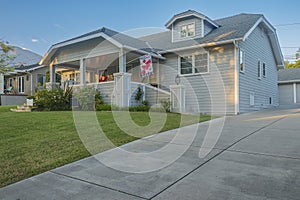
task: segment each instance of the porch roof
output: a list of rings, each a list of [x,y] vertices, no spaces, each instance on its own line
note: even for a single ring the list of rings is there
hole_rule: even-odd
[[[41,65],[45,64],[49,64],[50,60],[54,59],[55,54],[59,49],[63,47],[92,39],[100,37],[102,37],[106,40],[110,42],[119,48],[122,48],[138,52],[145,54],[150,54],[154,57],[162,59],[166,59],[164,57],[159,54],[158,54],[151,48],[147,42],[138,39],[110,29],[103,27],[103,28],[90,32],[74,38],[57,43],[51,46],[47,53],[46,53],[42,59],[39,64]]]

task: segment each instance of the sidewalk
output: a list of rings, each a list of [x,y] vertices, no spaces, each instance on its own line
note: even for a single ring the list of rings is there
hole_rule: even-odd
[[[299,199],[300,193],[300,122],[300,109],[284,109],[267,110],[227,118],[220,137],[215,146],[205,158],[199,158],[199,150],[209,148],[201,145],[209,127],[209,123],[199,124],[197,134],[191,146],[187,144],[189,134],[194,125],[182,129],[187,132],[175,142],[171,142],[174,137],[174,131],[170,131],[132,142],[121,147],[125,150],[138,153],[152,152],[169,144],[175,150],[187,148],[186,152],[177,160],[170,165],[154,172],[142,173],[133,173],[118,171],[106,166],[97,160],[110,159],[114,167],[126,169],[130,163],[127,158],[118,156],[117,149],[110,150],[93,157],[87,158],[50,171],[0,189],[0,199],[18,199],[22,200],[29,199],[118,199],[213,199],[281,199]],[[142,164],[149,166],[152,162],[150,161]],[[160,160],[159,156],[154,158]]]

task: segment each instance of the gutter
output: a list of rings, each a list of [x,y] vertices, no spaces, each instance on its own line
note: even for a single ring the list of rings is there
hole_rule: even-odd
[[[234,43],[238,41],[242,41],[244,39],[242,38],[237,38],[235,39],[227,40],[219,42],[211,42],[202,44],[194,45],[192,46],[179,48],[167,50],[162,51],[158,51],[159,54],[168,53],[170,53],[178,51],[188,50],[198,48],[209,47],[225,44]]]
[[[282,81],[278,81],[278,84],[293,83],[300,83],[300,79],[295,79],[297,80],[292,80]]]

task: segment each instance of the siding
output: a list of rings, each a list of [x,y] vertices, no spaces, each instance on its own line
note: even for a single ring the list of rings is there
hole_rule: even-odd
[[[278,92],[277,81],[278,77],[276,64],[275,60],[268,37],[258,26],[243,43],[242,41],[239,45],[244,52],[245,60],[245,72],[239,74],[239,105],[240,113],[243,113],[260,109],[270,107],[269,102],[269,98],[272,97],[273,101],[273,105],[278,105]],[[262,67],[262,63],[266,63],[266,77],[261,76],[261,80],[258,80],[257,71],[258,60],[260,60]],[[253,92],[255,96],[255,105],[250,107],[250,93]]]
[[[193,38],[197,38],[202,37],[202,28],[203,30],[202,23],[202,19],[197,18],[193,17],[193,18],[181,20],[176,21],[173,25],[173,32],[172,30],[173,38],[173,42],[180,41]],[[181,27],[183,25],[192,24],[190,23],[195,23],[195,35],[194,37],[184,38],[183,39],[180,37]]]
[[[223,113],[226,108],[226,114],[235,114],[235,100],[234,71],[235,67],[234,52],[234,45],[227,45],[209,49],[205,49],[209,52],[209,73],[205,74],[197,75],[181,76],[181,84],[185,86],[186,94],[186,112],[210,113],[212,112],[217,113]],[[175,84],[174,80],[178,72],[178,54],[167,54],[163,56],[167,58],[160,66],[160,85],[168,87]],[[195,49],[197,50],[181,52],[181,54],[187,54],[202,51],[204,49]],[[225,87],[225,91],[223,91],[222,87],[222,79]],[[213,102],[214,108],[211,107]],[[224,105],[225,100],[226,100],[226,104]],[[218,73],[221,77],[221,81]]]
[[[106,82],[97,84],[97,87],[100,91],[101,96],[105,104],[110,104],[112,103],[112,99],[114,90],[114,81],[110,81],[112,82]]]
[[[118,51],[120,50],[118,48],[109,42],[100,38],[97,38],[86,41],[67,46],[62,48],[56,57],[57,57],[57,62],[60,63],[77,60],[84,57],[91,56],[102,55],[119,52]]]
[[[204,21],[204,36],[211,32],[214,28],[215,27],[206,21]]]

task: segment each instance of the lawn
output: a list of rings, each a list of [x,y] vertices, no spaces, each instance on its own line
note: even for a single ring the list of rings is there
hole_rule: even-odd
[[[0,107],[0,187],[13,183],[32,176],[89,156],[90,154],[83,145],[75,128],[72,112],[46,112],[14,113],[9,111],[10,107]],[[115,122],[111,112],[96,112],[97,118],[107,137],[117,146],[130,142],[139,138],[125,134]],[[168,113],[166,122],[160,132],[172,129],[179,127],[181,115],[172,113]],[[150,121],[148,113],[140,112],[130,113],[131,117],[136,124],[143,126],[147,126]],[[185,116],[184,125],[191,124],[201,121],[211,120],[211,116],[201,116],[199,121],[199,116]],[[108,149],[104,147],[97,149],[97,153]],[[145,136],[150,134],[145,132]]]

